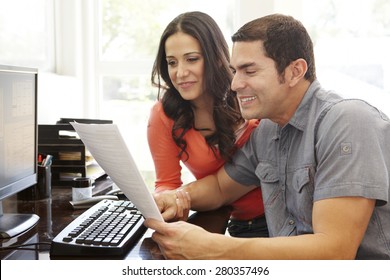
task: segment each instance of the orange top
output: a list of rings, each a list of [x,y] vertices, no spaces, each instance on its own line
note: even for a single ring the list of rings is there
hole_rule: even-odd
[[[186,159],[185,153],[179,160],[178,155],[180,149],[175,143],[171,135],[173,123],[171,119],[166,116],[163,110],[161,102],[156,102],[152,108],[148,123],[147,136],[152,157],[154,161],[156,173],[156,179],[155,186],[157,191],[176,189],[182,185],[180,159],[197,180],[216,172],[223,166],[224,160],[216,157],[203,136],[196,129],[191,129],[184,135],[184,139],[187,143],[188,160],[182,161]],[[264,209],[261,191],[258,187],[257,189],[253,190],[232,204],[233,209],[232,214],[232,218],[242,220],[248,220],[264,214]],[[236,145],[241,148],[249,138],[251,133],[259,124],[259,120],[250,120],[237,140]]]

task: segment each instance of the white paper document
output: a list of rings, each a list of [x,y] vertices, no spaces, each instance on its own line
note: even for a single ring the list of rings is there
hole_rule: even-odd
[[[137,167],[137,166],[116,124],[85,124],[70,122],[74,128],[87,149],[100,166],[113,181],[134,204],[141,212],[145,218],[152,218],[163,221],[161,214]]]

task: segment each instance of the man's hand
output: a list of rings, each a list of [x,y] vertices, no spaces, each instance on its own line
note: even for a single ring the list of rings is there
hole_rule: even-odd
[[[152,236],[152,238],[159,246],[162,253],[166,259],[205,259],[210,257],[209,252],[211,243],[207,241],[212,234],[197,226],[182,221],[171,223],[162,222],[154,219],[147,219],[144,224],[155,231]]]

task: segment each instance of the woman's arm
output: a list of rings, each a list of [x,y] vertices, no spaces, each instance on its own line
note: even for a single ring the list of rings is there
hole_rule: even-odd
[[[174,142],[171,135],[172,125],[172,121],[167,118],[163,111],[162,105],[158,102],[152,108],[149,118],[147,130],[147,136],[149,147],[154,163],[156,175],[156,184],[155,182],[156,191],[174,189],[182,185],[180,159],[177,157],[178,153],[178,148]]]

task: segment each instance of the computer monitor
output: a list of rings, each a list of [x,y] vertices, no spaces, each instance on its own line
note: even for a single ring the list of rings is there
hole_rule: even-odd
[[[10,238],[18,235],[34,226],[38,221],[40,217],[35,214],[23,214],[3,213],[2,200],[23,190],[37,183],[37,83],[38,73],[37,69],[21,67],[0,65],[0,238]]]

